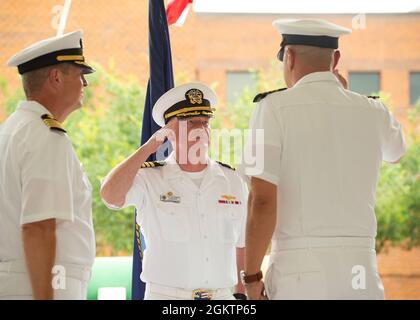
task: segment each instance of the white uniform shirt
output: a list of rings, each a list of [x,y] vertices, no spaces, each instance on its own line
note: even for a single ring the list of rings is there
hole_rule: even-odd
[[[250,124],[251,129],[264,129],[264,164],[262,173],[250,174],[277,185],[277,222],[273,239],[279,239],[303,237],[336,237],[340,236],[375,237],[377,227],[374,210],[375,189],[382,160],[390,162],[397,161],[406,151],[401,127],[381,102],[344,89],[334,75],[329,72],[317,72],[304,76],[291,89],[270,94],[258,103]],[[258,147],[254,140],[245,147],[245,151]]]
[[[55,218],[57,223],[56,228],[57,245],[56,250],[56,264],[72,264],[86,266],[92,266],[95,255],[95,243],[91,211],[91,186],[75,153],[70,140],[65,133],[50,130],[41,119],[41,115],[50,113],[42,105],[34,101],[25,101],[20,103],[16,110],[0,127],[0,261],[24,260],[24,256],[21,229],[22,224]]]
[[[135,178],[132,186],[126,196],[126,202],[123,207],[133,205],[138,209],[137,222],[141,227],[146,243],[143,261],[142,281],[178,288],[190,289],[205,288],[212,289],[233,287],[237,282],[236,255],[236,247],[244,247],[247,200],[247,187],[236,171],[222,166],[215,161],[209,160],[200,188],[182,171],[176,162],[172,153],[165,162],[164,166],[140,169]],[[173,201],[162,201],[164,195],[167,199],[171,197]]]

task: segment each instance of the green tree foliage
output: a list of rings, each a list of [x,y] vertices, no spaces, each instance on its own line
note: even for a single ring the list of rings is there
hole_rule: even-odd
[[[399,164],[388,164],[384,163],[381,169],[380,177],[376,194],[376,205],[375,209],[378,225],[377,248],[381,249],[389,242],[392,244],[398,244],[402,243],[409,248],[420,245],[420,143],[418,135],[415,132],[415,126],[419,124],[420,110],[420,102],[414,109],[410,111],[408,118],[413,128],[406,133],[406,138],[408,147],[405,155],[401,160]]]
[[[72,113],[64,125],[69,134],[79,158],[88,174],[93,187],[93,215],[98,251],[98,255],[106,255],[127,254],[131,252],[132,248],[134,213],[133,207],[118,211],[113,211],[105,207],[99,196],[100,183],[109,171],[133,152],[139,146],[141,122],[145,95],[145,89],[134,79],[125,79],[114,71],[106,72],[98,65],[98,72],[88,76],[89,86],[86,91],[84,107],[80,111]]]

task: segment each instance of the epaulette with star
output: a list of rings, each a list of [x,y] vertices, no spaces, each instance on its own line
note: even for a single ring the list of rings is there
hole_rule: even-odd
[[[255,96],[253,100],[254,103],[259,102],[263,99],[268,95],[273,93],[283,91],[287,89],[288,88],[282,88],[278,89],[266,92],[260,93]]]
[[[236,169],[225,163],[218,161],[216,161],[218,164],[222,166],[232,170],[236,170]]]
[[[141,166],[141,168],[151,168],[156,167],[163,166],[167,163],[164,161],[151,161],[149,162],[144,162]]]
[[[66,130],[62,127],[61,123],[52,116],[53,115],[47,114],[43,114],[41,117],[46,126],[50,128],[50,130],[55,131],[59,131],[65,133],[66,133]]]

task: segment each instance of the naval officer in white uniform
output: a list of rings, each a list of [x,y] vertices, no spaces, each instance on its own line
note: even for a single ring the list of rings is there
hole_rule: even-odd
[[[90,272],[95,256],[95,243],[91,212],[91,185],[75,153],[70,140],[61,124],[71,112],[81,107],[84,89],[88,84],[83,75],[95,71],[84,61],[82,45],[82,31],[76,31],[59,37],[50,38],[34,44],[18,53],[9,60],[8,65],[17,68],[22,77],[26,100],[19,103],[16,111],[0,126],[0,299],[85,299]]]
[[[397,163],[406,150],[401,127],[381,101],[347,90],[334,73],[339,61],[338,38],[352,31],[322,20],[278,20],[273,23],[283,37],[278,57],[284,63],[284,76],[288,88],[258,95],[255,100],[257,104],[250,125],[253,130],[264,129],[264,138],[261,143],[264,151],[262,170],[250,174],[250,166],[245,165],[242,169],[251,177],[251,185],[246,240],[246,268],[241,274],[249,299],[264,299],[263,287],[265,282],[265,292],[269,299],[384,299],[384,292],[376,264],[375,239],[377,228],[374,209],[375,203],[375,189],[382,161]],[[269,267],[263,283],[260,266],[271,239],[271,249]],[[245,149],[249,153],[260,143],[254,139]]]
[[[101,191],[102,200],[110,207],[116,209],[133,205],[138,209],[137,219],[146,241],[141,278],[146,284],[145,299],[185,299],[202,300],[213,299],[228,300],[236,298],[244,298],[244,290],[238,277],[243,261],[247,195],[247,187],[237,172],[227,165],[208,159],[208,145],[210,141],[209,119],[213,116],[216,104],[216,95],[209,87],[200,83],[189,83],[171,89],[158,100],[153,109],[153,120],[163,127],[132,155],[108,174],[104,181]],[[166,137],[170,140],[174,150],[165,161],[143,162],[157,150]]]

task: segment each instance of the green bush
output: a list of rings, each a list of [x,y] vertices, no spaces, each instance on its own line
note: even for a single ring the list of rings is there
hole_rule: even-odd
[[[132,249],[134,211],[131,207],[120,211],[113,211],[105,207],[99,196],[100,183],[109,171],[133,152],[139,145],[142,116],[145,94],[145,89],[134,79],[126,79],[114,72],[106,72],[98,65],[97,72],[88,77],[89,85],[86,90],[84,107],[80,111],[72,113],[64,124],[77,153],[88,174],[93,187],[93,218],[95,229],[98,255],[125,255],[130,253]]]
[[[141,124],[145,93],[145,88],[135,79],[121,76],[114,70],[105,70],[100,66],[96,66],[98,72],[87,77],[90,84],[86,90],[84,107],[70,115],[64,124],[81,162],[82,162],[93,186],[93,217],[97,242],[97,255],[130,255],[132,250],[134,210],[130,208],[120,211],[111,211],[104,206],[99,196],[100,182],[111,169],[135,150],[139,146]],[[420,142],[413,132],[407,138],[409,146],[406,155],[398,165],[383,165],[377,191],[377,201],[376,210],[378,225],[377,245],[380,250],[388,241],[395,245],[403,243],[408,247],[418,246],[420,241],[420,177],[419,173],[420,161]],[[244,129],[248,127],[249,119],[254,109],[252,99],[255,93],[246,89],[242,96],[233,105],[220,107],[212,124],[213,128],[233,128]],[[263,91],[283,87],[278,71],[273,69],[265,74],[256,73],[257,91]],[[7,115],[15,109],[17,102],[23,98],[22,90],[13,91],[8,86],[6,81],[0,77],[0,91],[3,95]],[[418,123],[420,105],[408,115],[411,123]],[[222,150],[221,156],[232,160],[232,153],[228,154],[226,150]]]
[[[420,141],[413,128],[406,136],[408,146],[407,151],[399,164],[388,164],[384,163],[381,169],[380,177],[376,194],[376,205],[375,209],[378,225],[377,247],[380,251],[389,241],[393,245],[402,243],[409,248],[420,245]],[[408,117],[413,127],[419,123],[420,107],[420,102],[410,113]]]

